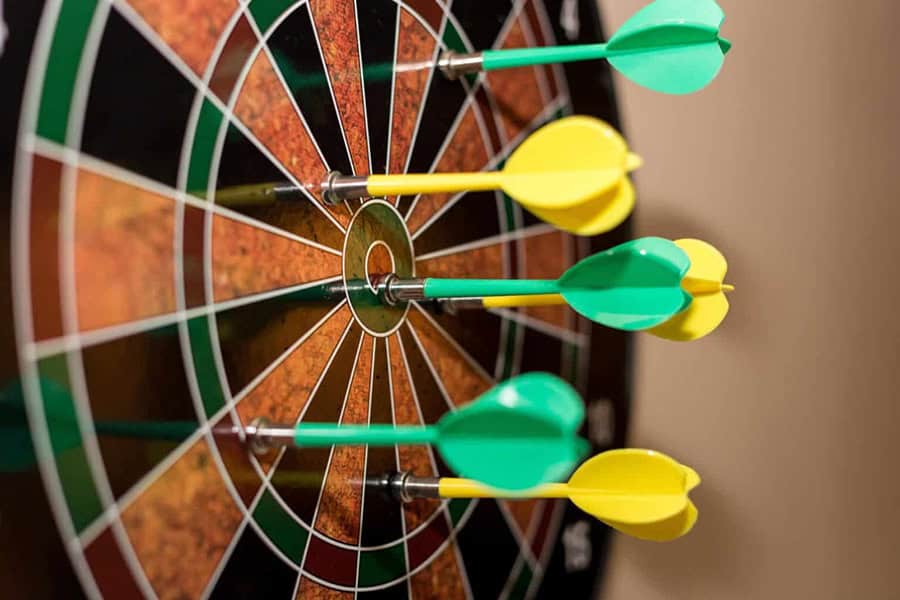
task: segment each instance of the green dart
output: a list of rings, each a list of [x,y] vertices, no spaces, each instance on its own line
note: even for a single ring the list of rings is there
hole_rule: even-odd
[[[319,447],[334,445],[433,445],[452,469],[460,475],[480,481],[497,489],[522,490],[566,477],[589,449],[588,443],[576,434],[584,418],[583,403],[575,390],[560,378],[546,373],[529,373],[508,380],[494,387],[463,408],[445,415],[434,425],[419,427],[384,424],[362,425],[338,425],[330,423],[301,423],[295,426],[275,425],[258,418],[247,430],[252,450],[262,454],[278,446]]]
[[[469,73],[543,64],[605,59],[624,75],[636,83],[656,91],[671,94],[689,94],[704,88],[716,77],[731,46],[729,41],[718,36],[725,14],[714,0],[656,0],[633,15],[612,37],[606,44],[589,44],[564,46],[491,50],[470,54],[459,54],[449,51],[441,55],[438,66],[450,79]]]
[[[445,279],[433,278],[402,280],[390,274],[379,284],[384,301],[392,305],[402,301],[453,298],[471,298],[491,307],[488,297],[502,297],[505,303],[512,297],[535,296],[545,298],[551,295],[560,295],[571,308],[592,321],[614,328],[631,331],[645,329],[662,323],[689,307],[693,297],[682,288],[682,282],[691,264],[688,255],[672,241],[655,237],[647,237],[624,243],[609,250],[587,257],[568,269],[560,278],[555,280],[501,279]]]

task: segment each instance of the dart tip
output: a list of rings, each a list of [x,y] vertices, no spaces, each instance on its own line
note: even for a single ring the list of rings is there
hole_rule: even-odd
[[[718,40],[719,45],[722,52],[725,56],[731,49],[733,44],[729,40],[720,37]]]
[[[734,285],[723,283],[721,286],[722,291],[725,292],[733,292],[735,289]]]

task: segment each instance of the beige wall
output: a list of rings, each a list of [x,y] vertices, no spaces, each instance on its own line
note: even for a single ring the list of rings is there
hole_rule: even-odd
[[[703,237],[720,247],[730,260],[729,280],[737,286],[730,315],[721,330],[706,340],[681,346],[641,335],[637,351],[636,402],[630,444],[660,449],[697,468],[704,482],[693,495],[701,513],[697,528],[682,541],[661,546],[617,537],[604,597],[613,599],[708,598],[895,598],[900,596],[900,245],[900,6],[896,0],[827,1],[721,0],[728,17],[722,33],[736,44],[718,81],[699,95],[677,98],[654,94],[618,79],[628,138],[647,161],[639,175],[638,234]],[[643,3],[635,0],[601,0],[610,32]]]

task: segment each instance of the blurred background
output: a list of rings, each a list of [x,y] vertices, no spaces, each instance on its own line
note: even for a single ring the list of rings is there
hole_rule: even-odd
[[[900,5],[896,0],[759,2],[720,0],[728,17],[722,35],[735,43],[720,78],[708,89],[694,96],[668,97],[644,90],[619,77],[617,82],[626,133],[647,164],[636,176],[640,197],[635,234],[704,238],[720,248],[729,259],[732,310],[722,329],[703,341],[678,346],[649,336],[637,336],[635,403],[629,445],[658,448],[697,469],[704,483],[692,494],[701,514],[693,534],[673,544],[653,545],[617,536],[603,593],[609,599],[752,598],[896,598],[900,592],[897,560],[900,555],[900,397],[900,282],[900,50],[896,47]],[[600,0],[608,31],[614,31],[643,1]]]

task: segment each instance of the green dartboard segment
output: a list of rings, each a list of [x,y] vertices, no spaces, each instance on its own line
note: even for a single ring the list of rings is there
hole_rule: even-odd
[[[710,83],[720,71],[731,43],[718,35],[724,19],[724,13],[714,0],[657,0],[632,16],[606,44],[592,44],[538,48],[521,48],[483,51],[482,56],[484,71],[543,64],[606,59],[619,71],[634,82],[659,92],[671,94],[687,94],[698,91]]]

